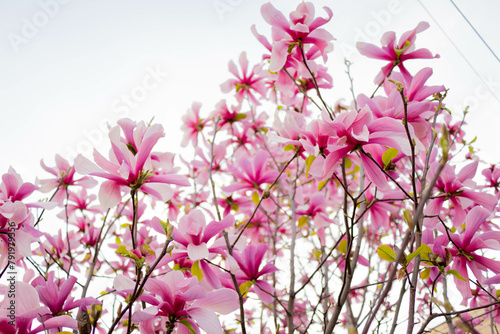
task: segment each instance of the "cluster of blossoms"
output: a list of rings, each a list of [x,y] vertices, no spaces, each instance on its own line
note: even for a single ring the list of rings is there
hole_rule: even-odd
[[[0,326],[5,333],[57,333],[70,329],[85,333],[201,333],[254,333],[331,332],[341,326],[350,332],[379,330],[407,326],[409,333],[418,323],[423,333],[434,318],[443,317],[454,332],[469,331],[487,318],[500,324],[500,304],[495,286],[500,283],[500,262],[494,258],[494,250],[500,250],[500,231],[497,222],[500,194],[500,166],[483,164],[462,131],[463,121],[453,122],[446,106],[447,89],[441,85],[425,85],[433,70],[425,67],[413,74],[404,66],[408,60],[436,58],[428,49],[415,49],[416,36],[429,26],[424,22],[402,35],[397,43],[393,31],[382,36],[382,47],[359,42],[360,54],[388,62],[374,80],[377,87],[372,95],[358,94],[348,107],[338,102],[332,107],[324,98],[333,81],[324,64],[333,48],[333,36],[322,27],[332,19],[332,11],[325,7],[326,17],[316,17],[312,3],[302,3],[287,18],[269,3],[261,7],[264,20],[273,27],[271,41],[252,27],[252,32],[268,51],[252,68],[243,51],[238,66],[231,60],[229,70],[233,77],[220,85],[223,93],[230,94],[210,111],[203,114],[201,104],[195,102],[184,117],[182,146],[194,148],[194,158],[179,167],[171,153],[153,151],[165,133],[162,125],[122,119],[109,131],[110,149],[108,157],[95,150],[92,158],[79,156],[71,163],[56,155],[56,167],[41,166],[53,177],[25,184],[13,168],[3,175],[0,187],[0,264],[3,276],[10,264],[24,269],[24,276],[15,282],[17,297],[15,317],[11,317],[8,287],[1,290],[5,297],[0,304]],[[50,194],[49,200],[32,203],[26,199],[37,191]],[[449,302],[454,290],[459,295],[460,307]],[[467,312],[472,308],[484,310],[480,316],[472,318]],[[398,314],[404,301],[409,301],[408,315]],[[393,314],[388,325],[375,319]],[[9,245],[14,237],[17,244],[13,256]],[[463,158],[459,153],[465,145],[471,150]],[[276,110],[272,115],[263,110],[271,106]]]

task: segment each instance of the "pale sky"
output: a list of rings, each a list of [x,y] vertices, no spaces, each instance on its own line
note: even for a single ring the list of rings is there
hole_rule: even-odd
[[[167,135],[160,142],[163,149],[179,153],[181,117],[194,100],[202,103],[202,115],[208,115],[220,99],[232,99],[220,91],[219,85],[230,76],[226,66],[230,59],[237,59],[241,51],[246,51],[251,64],[255,64],[266,50],[254,39],[249,27],[255,23],[260,33],[270,35],[270,28],[261,18],[260,7],[265,1],[238,0],[144,1],[120,0],[98,1],[64,0],[0,0],[0,146],[2,150],[0,170],[3,175],[11,164],[28,181],[33,181],[36,176],[47,177],[38,164],[44,158],[48,165],[53,165],[55,153],[71,158],[77,153],[89,153],[92,141],[103,154],[108,149],[106,136],[101,129],[108,122],[112,125],[122,116],[148,121],[153,117],[164,125]],[[341,97],[351,101],[343,60],[346,56],[352,61],[356,93],[370,94],[374,89],[373,78],[384,62],[368,59],[359,55],[354,47],[356,41],[363,40],[378,44],[383,31],[394,30],[398,36],[413,28],[421,21],[428,21],[432,27],[418,36],[416,47],[425,47],[442,56],[438,60],[407,62],[411,72],[428,65],[435,69],[430,84],[443,84],[450,89],[448,104],[458,115],[467,103],[471,106],[466,129],[469,141],[478,135],[477,146],[483,150],[482,158],[499,163],[498,132],[500,102],[492,94],[500,97],[500,64],[476,35],[450,1],[411,0],[361,1],[314,1],[317,15],[326,16],[321,6],[328,5],[335,14],[327,28],[336,39],[335,50],[329,57],[328,67],[334,79],[334,88],[323,95],[332,104]],[[500,1],[454,1],[495,52],[500,55],[499,23]],[[281,0],[271,2],[287,16],[300,1]],[[425,8],[440,24],[445,33],[438,27]],[[275,110],[267,110],[271,116]]]

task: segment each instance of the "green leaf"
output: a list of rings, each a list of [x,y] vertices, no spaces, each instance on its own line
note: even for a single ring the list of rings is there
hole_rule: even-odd
[[[301,216],[298,221],[298,227],[302,227],[307,225],[307,216]]]
[[[428,254],[431,253],[432,255],[432,251],[429,246],[425,245],[426,244],[421,244],[421,246],[419,247],[412,253],[407,256],[406,261],[409,263],[412,259],[418,255],[422,256],[421,257],[421,259],[427,260],[429,259]]]
[[[192,265],[191,269],[191,273],[192,275],[197,277],[199,282],[200,281],[201,281],[203,277],[203,273],[200,268],[199,265],[199,261],[195,261]]]
[[[460,275],[458,271],[456,270],[450,270],[446,271],[446,274],[451,274],[456,278],[461,280],[467,282],[467,279],[466,279]]]
[[[258,204],[260,200],[259,194],[255,191],[252,196],[252,200],[255,205],[259,205]]]
[[[396,260],[396,255],[393,250],[389,245],[382,245],[377,248],[377,252],[379,256],[383,259],[388,261],[393,262]]]
[[[432,249],[428,246],[424,244],[423,244],[418,248],[421,248],[420,255],[421,259],[424,260],[429,260],[429,254],[433,254],[433,253]]]
[[[125,245],[121,245],[115,252],[115,253],[123,256],[124,257],[130,258],[135,260],[136,261],[140,260],[139,259],[137,255],[132,252],[127,250]]]
[[[197,334],[197,333],[192,326],[191,323],[190,323],[185,319],[181,319],[183,320],[179,320],[178,322],[188,328],[190,334]]]
[[[290,151],[295,149],[295,145],[289,144],[285,146],[284,151]]]
[[[237,119],[235,120],[242,120],[246,118],[248,116],[244,113],[238,113],[235,118]]]
[[[245,298],[248,293],[250,288],[252,287],[253,283],[252,281],[248,281],[246,282],[241,284],[239,287],[240,292],[243,298]]]
[[[320,250],[313,250],[313,252],[312,250],[313,254],[317,260],[319,260],[322,254],[322,251]]]
[[[319,181],[318,187],[318,191],[321,191],[327,184],[329,180],[325,180],[320,182]]]
[[[160,223],[166,235],[168,234],[168,230],[170,225],[169,219],[168,218],[166,223],[161,220],[160,219]]]
[[[430,277],[431,268],[430,267],[426,267],[420,274],[421,279],[426,279]]]
[[[385,166],[389,165],[391,163],[392,159],[396,158],[399,152],[397,149],[393,148],[389,148],[383,153],[382,158],[382,160]]]
[[[339,252],[344,253],[342,254],[346,254],[347,250],[347,241],[344,239],[339,243],[338,248]]]
[[[404,220],[408,225],[411,229],[412,227],[412,218],[410,210],[406,209],[404,211]]]
[[[310,156],[305,159],[306,169],[306,178],[308,177],[308,173],[310,168],[312,164],[316,158],[316,156],[312,155]]]
[[[350,169],[352,166],[352,160],[347,157],[346,156],[344,164],[346,169]]]

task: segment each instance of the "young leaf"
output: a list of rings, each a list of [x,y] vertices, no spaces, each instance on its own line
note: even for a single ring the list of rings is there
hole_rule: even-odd
[[[308,173],[310,168],[312,164],[316,158],[316,156],[312,155],[308,157],[307,157],[305,161],[306,167],[306,178],[308,177]]]
[[[446,271],[446,274],[452,274],[456,278],[461,280],[467,282],[467,279],[466,279],[460,275],[458,271],[453,269],[451,270]]]
[[[252,196],[252,200],[255,205],[259,205],[258,204],[260,200],[259,194],[255,191]]]
[[[378,254],[381,258],[390,262],[394,262],[396,259],[396,255],[391,247],[387,245],[382,245],[377,248],[377,252]]]
[[[307,225],[307,216],[301,216],[298,221],[298,227],[302,227]]]
[[[420,274],[421,279],[426,279],[430,277],[430,273],[431,269],[430,267],[426,267]]]
[[[188,328],[189,332],[189,334],[197,334],[197,333],[192,326],[192,324],[188,321],[185,319],[181,319],[183,320],[179,320],[178,322],[183,325],[187,328]]]
[[[253,284],[252,281],[248,281],[244,283],[243,283],[239,286],[240,292],[243,298],[245,298]]]
[[[344,253],[342,254],[346,254],[347,250],[347,241],[344,239],[339,243],[338,248],[339,252]]]
[[[191,269],[191,273],[192,275],[197,277],[199,282],[200,281],[203,279],[203,273],[200,268],[199,265],[199,261],[195,261],[192,265]]]
[[[386,166],[390,164],[392,160],[392,159],[396,158],[399,152],[397,149],[393,148],[389,148],[383,153],[382,157],[382,161],[384,164],[384,166]]]

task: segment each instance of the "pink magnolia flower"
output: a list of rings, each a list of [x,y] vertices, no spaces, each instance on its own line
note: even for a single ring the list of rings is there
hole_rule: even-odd
[[[482,175],[486,178],[487,183],[485,187],[486,188],[492,188],[497,196],[498,197],[500,197],[500,169],[499,167],[495,165],[491,165],[491,166],[487,168],[482,171]]]
[[[233,124],[246,118],[247,114],[239,112],[241,107],[242,106],[234,106],[228,107],[226,101],[227,100],[222,100],[217,103],[214,111],[210,114],[209,118],[216,120],[220,115],[220,120],[218,123],[218,129],[228,128],[232,128]]]
[[[382,145],[387,147],[400,149],[406,155],[410,155],[410,148],[403,125],[393,118],[385,117],[374,119],[372,114],[369,108],[366,107],[358,112],[354,111],[339,114],[334,121],[330,121],[328,116],[323,116],[324,125],[322,127],[322,131],[331,136],[330,141],[330,145],[317,156],[311,166],[310,171],[311,174],[318,177],[323,180],[332,176],[334,171],[340,163],[340,160],[350,152],[369,145]],[[361,154],[361,160],[365,169],[367,177],[379,187],[386,187],[386,177],[375,163],[364,154]],[[417,141],[417,151],[423,148],[421,144]]]
[[[477,191],[476,186],[472,179],[475,176],[479,161],[474,161],[462,168],[457,175],[455,171],[455,166],[447,165],[444,167],[436,183],[435,188],[439,191],[440,195],[431,200],[426,207],[424,211],[426,215],[437,215],[441,213],[445,200],[449,200],[453,205],[454,213],[452,221],[455,226],[460,226],[465,219],[466,214],[465,210],[470,206],[480,205],[490,211],[494,210],[498,202],[497,198],[490,194]],[[424,221],[429,228],[434,226],[438,218],[429,218]],[[437,166],[433,166],[430,171],[429,177],[433,177],[433,172]]]
[[[236,90],[236,99],[241,104],[246,96],[252,102],[255,106],[260,104],[253,92],[256,92],[262,96],[266,96],[266,88],[262,77],[257,76],[259,65],[254,66],[250,72],[248,69],[248,61],[246,56],[246,52],[242,52],[239,58],[239,62],[241,69],[241,75],[240,75],[236,66],[232,60],[229,63],[229,70],[237,79],[229,79],[220,86],[223,93],[228,93],[234,89]]]
[[[201,103],[197,102],[193,102],[191,108],[187,110],[187,114],[182,117],[183,124],[181,130],[185,133],[181,145],[182,147],[186,147],[190,141],[196,148],[198,141],[198,134],[202,133],[202,131],[208,121],[201,119],[199,114],[201,106]]]
[[[446,89],[443,85],[437,86],[426,86],[425,83],[433,73],[432,69],[427,67],[422,69],[414,76],[404,76],[396,72],[391,74],[390,78],[402,83],[404,88],[404,94],[408,101],[409,102],[418,101],[422,101],[426,99],[434,94],[445,91]],[[384,88],[387,95],[388,95],[394,90],[395,86],[394,84],[388,81],[384,81]]]
[[[35,288],[38,293],[41,303],[48,307],[53,317],[60,314],[65,313],[73,309],[78,307],[91,305],[93,303],[100,304],[99,301],[92,297],[89,297],[75,301],[70,295],[72,289],[78,278],[71,276],[67,279],[56,279],[54,276],[54,272],[50,272],[46,278],[39,276],[32,281],[31,285]],[[45,320],[51,317],[44,317]]]
[[[15,241],[15,262],[24,257],[28,257],[32,255],[31,248],[31,244],[37,241],[42,236],[41,232],[33,228],[33,223],[34,217],[30,212],[26,204],[19,201],[13,202],[0,203],[0,268],[4,268],[8,260],[9,246]]]
[[[429,28],[429,24],[426,22],[420,22],[415,29],[405,32],[400,38],[398,43],[396,45],[396,37],[395,32],[386,32],[381,39],[382,48],[378,47],[372,44],[361,42],[357,42],[357,47],[361,54],[371,58],[379,59],[389,61],[387,65],[383,67],[381,73],[375,78],[377,84],[389,75],[394,66],[398,66],[400,71],[403,76],[409,79],[411,75],[404,66],[403,62],[412,59],[422,59],[439,58],[439,55],[433,56],[429,50],[425,49],[421,49],[415,50],[415,44],[416,34],[421,32]]]
[[[222,144],[218,145],[213,143],[213,160],[211,164],[210,154],[206,157],[201,147],[197,147],[195,151],[197,157],[201,160],[194,160],[187,164],[189,168],[193,168],[194,174],[196,178],[198,184],[205,185],[208,181],[210,173],[209,172],[210,168],[212,169],[212,173],[214,174],[222,171],[221,162],[224,160],[226,152],[226,147]]]
[[[274,131],[270,131],[267,136],[274,141],[286,145],[293,145],[301,148],[300,149],[299,154],[303,152],[304,148],[302,147],[303,143],[300,142],[302,132],[306,125],[304,114],[295,112],[287,112],[282,122],[277,111],[274,116],[274,120],[273,125]]]
[[[73,252],[77,249],[80,244],[80,240],[78,234],[73,231],[69,231],[68,235],[63,237],[62,230],[59,230],[56,235],[52,235],[48,233],[44,233],[45,238],[48,239],[44,243],[40,243],[37,253],[47,258],[47,261],[51,262],[54,261],[53,259],[57,260],[60,264],[66,271],[70,270],[71,259],[68,253]],[[79,273],[80,269],[78,262],[74,261],[71,268]],[[67,248],[69,243],[69,249]],[[46,254],[48,253],[52,255]]]
[[[134,312],[131,321],[140,323],[141,332],[153,324],[145,322],[160,317],[166,321],[167,325],[176,326],[178,333],[190,333],[189,326],[198,334],[200,328],[208,333],[224,333],[216,313],[228,314],[237,309],[239,305],[237,293],[230,289],[223,288],[208,292],[200,285],[195,277],[186,278],[181,271],[172,271],[167,273],[160,279],[152,278],[147,281],[145,287],[146,292],[138,299],[152,305],[143,310]],[[115,286],[116,290],[133,291],[135,283],[129,279],[119,281],[115,279]]]
[[[55,178],[39,180],[40,187],[40,191],[45,192],[51,191],[59,187],[59,189],[52,200],[62,206],[63,201],[66,199],[68,186],[78,185],[87,188],[93,188],[98,182],[92,178],[85,176],[79,179],[74,179],[75,170],[74,166],[71,166],[68,161],[64,159],[59,155],[57,154],[55,158],[56,166],[54,167],[48,167],[42,159],[41,165],[44,170],[55,176]]]
[[[37,188],[37,187],[32,184],[28,182],[24,183],[20,175],[10,166],[8,173],[2,175],[2,183],[0,183],[0,201],[9,201],[13,202],[17,201],[21,201],[33,193]]]
[[[204,214],[199,210],[195,209],[190,212],[181,218],[178,224],[178,228],[175,228],[173,232],[173,239],[180,244],[179,248],[174,250],[171,258],[176,259],[189,257],[191,261],[199,261],[199,266],[208,282],[215,288],[220,287],[220,281],[217,275],[212,269],[206,260],[216,254],[225,254],[224,249],[215,243],[209,246],[209,242],[221,232],[225,229],[233,226],[235,221],[233,215],[228,215],[219,222],[213,221],[207,225]]]
[[[269,69],[273,72],[279,72],[283,67],[287,60],[287,55],[296,47],[302,47],[303,45],[312,44],[318,48],[325,61],[327,57],[326,54],[327,48],[333,39],[332,35],[324,29],[319,27],[329,22],[333,15],[332,11],[327,7],[322,8],[327,12],[328,18],[326,19],[319,17],[314,19],[314,7],[312,3],[308,2],[299,4],[296,10],[290,13],[290,21],[270,3],[264,4],[261,8],[261,13],[265,21],[273,27],[273,39],[272,52]]]
[[[43,323],[32,329],[32,322],[36,319],[41,323],[42,321],[41,317],[52,314],[46,306],[40,306],[40,299],[36,289],[27,283],[16,281],[16,302],[15,327],[8,323],[13,320],[9,318],[10,312],[8,308],[10,304],[10,298],[5,298],[0,304],[0,327],[5,334],[34,334],[58,328],[66,328],[77,329],[77,321],[66,314],[55,317],[51,317],[43,321]]]
[[[237,250],[233,251],[233,256],[240,268],[234,273],[240,285],[246,282],[250,281],[257,287],[252,287],[252,291],[258,295],[262,302],[267,303],[271,303],[273,300],[274,289],[268,282],[262,279],[262,276],[279,270],[277,269],[272,262],[266,263],[263,268],[259,270],[261,266],[264,256],[270,246],[264,243],[260,243],[256,245],[252,244],[247,245],[241,253]]]
[[[391,82],[392,86],[392,90],[387,89],[389,93],[387,97],[377,96],[371,99],[363,94],[358,95],[358,105],[362,108],[367,104],[375,117],[388,117],[403,121],[405,114],[404,105],[400,93]],[[425,100],[423,101],[411,101],[407,103],[407,116],[409,128],[415,135],[420,143],[425,144],[429,144],[431,135],[431,123],[428,121],[434,114],[433,108],[435,103]]]
[[[68,199],[68,203],[66,206],[66,210],[63,211],[57,216],[65,220],[67,210],[68,216],[72,216],[77,212],[85,214],[86,213],[98,213],[102,211],[98,205],[91,205],[97,198],[97,196],[93,194],[87,194],[86,188],[83,188],[77,192],[70,191]]]
[[[129,119],[122,119],[118,121],[119,126],[112,128],[109,134],[112,148],[109,161],[94,149],[94,160],[97,165],[79,154],[75,162],[75,168],[81,174],[88,174],[108,179],[101,186],[99,192],[99,199],[102,205],[108,208],[116,206],[122,199],[121,193],[122,187],[127,187],[133,190],[148,193],[163,201],[169,200],[174,193],[169,184],[184,186],[190,185],[187,178],[180,175],[172,174],[170,170],[158,171],[154,169],[151,157],[151,150],[160,138],[164,136],[163,126],[157,124],[147,127],[143,121],[137,124]],[[120,137],[120,127],[126,137]]]
[[[472,272],[480,284],[485,280],[482,272],[491,270],[496,274],[500,274],[500,261],[496,261],[478,254],[476,251],[487,248],[498,250],[500,249],[500,232],[489,232],[479,233],[480,228],[485,222],[490,215],[490,211],[478,206],[472,209],[467,215],[465,225],[465,230],[463,234],[451,234],[450,237],[453,242],[453,247],[449,249],[453,256],[453,269],[457,270],[466,281],[463,281],[455,277],[455,282],[465,301],[472,297],[471,289],[468,280],[469,280],[468,267]]]
[[[228,164],[228,169],[235,177],[238,183],[223,187],[223,191],[230,193],[243,190],[256,190],[260,192],[265,190],[260,187],[265,183],[270,184],[275,180],[279,173],[278,171],[268,169],[269,154],[263,150],[259,150],[253,158],[246,156],[242,153],[237,154],[235,158],[236,162],[235,165]]]
[[[333,223],[333,220],[329,218],[326,208],[328,204],[327,198],[326,198],[324,193],[320,192],[314,192],[310,197],[307,204],[299,206],[296,211],[296,214],[310,217],[313,221],[318,235],[323,245],[325,244],[325,236],[324,229],[332,223]]]

